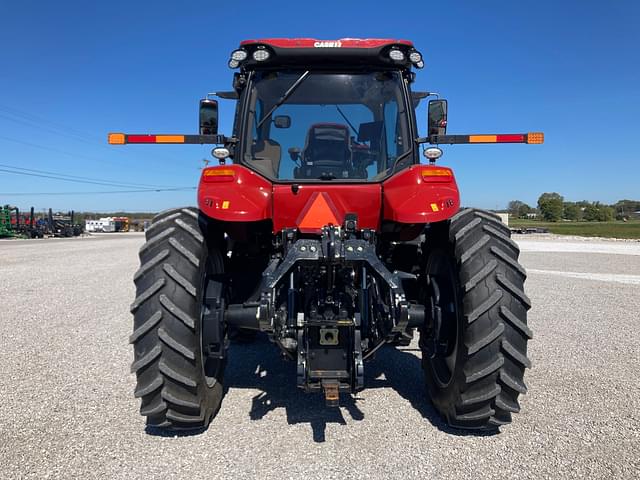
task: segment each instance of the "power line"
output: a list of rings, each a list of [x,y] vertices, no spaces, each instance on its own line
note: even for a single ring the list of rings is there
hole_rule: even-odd
[[[18,196],[41,195],[85,195],[108,194],[137,193],[149,193],[173,191],[184,191],[195,190],[197,187],[177,187],[175,188],[149,189],[130,190],[110,191],[94,191],[72,192],[0,192],[0,195],[9,196]]]
[[[93,157],[81,154],[78,154],[62,150],[52,147],[25,141],[12,138],[0,135],[0,139],[8,141],[41,149],[51,152],[54,152],[65,155],[75,158],[83,158],[101,162],[105,160],[95,157]]]
[[[52,152],[78,159],[78,158],[83,159],[82,158],[101,163],[105,163],[115,167],[114,163],[104,159],[83,154],[75,153],[49,146],[26,141],[13,138],[2,135],[0,135],[0,139],[19,144],[46,151],[50,153]],[[157,166],[153,166],[155,171],[161,170],[166,173],[168,172],[177,173],[183,173],[184,169],[179,171],[174,169],[169,170],[163,167],[159,169]],[[168,157],[163,157],[166,159],[175,163],[177,161],[173,159],[169,159]],[[123,149],[118,151],[123,152]],[[111,147],[105,146],[109,148]]]
[[[62,180],[66,178],[93,181],[104,183],[118,184],[114,186],[131,187],[151,187],[153,188],[158,187],[162,188],[167,187],[173,187],[170,185],[142,184],[136,183],[121,182],[88,177],[79,176],[62,173],[41,170],[24,168],[5,164],[0,164],[0,167],[3,167],[21,171],[38,173],[43,174],[54,175],[57,177],[66,177]]]
[[[53,126],[54,129],[64,132],[66,134],[72,134],[78,137],[91,140],[89,141],[100,141],[101,139],[96,136],[50,120],[34,114],[0,104],[0,111],[4,111],[4,112],[17,117],[21,117],[27,121],[34,123],[37,126],[41,126],[42,122]]]
[[[0,134],[0,139],[16,143],[47,151],[48,152],[53,152],[74,158],[82,158],[107,164],[116,167],[113,163],[101,158],[80,154],[70,152],[52,147],[8,137]],[[168,170],[164,168],[159,169],[157,166],[153,168],[156,171],[161,170],[166,173],[171,172],[178,173],[178,170]],[[184,174],[184,169],[179,172]]]
[[[31,127],[37,128],[39,132],[40,131],[47,131],[50,133],[60,136],[69,138],[73,140],[93,144],[97,142],[94,140],[89,140],[86,138],[75,134],[70,132],[66,132],[60,129],[40,124],[33,121],[28,120],[20,118],[13,118],[4,114],[0,113],[0,118]],[[0,111],[2,111],[1,107]]]
[[[1,172],[19,175],[47,178],[63,181],[85,184],[90,184],[106,186],[122,187],[133,186],[130,184],[125,184],[99,181],[79,180],[71,178],[65,178],[57,177],[52,175],[48,175],[36,173],[14,171],[0,168],[0,172]],[[150,187],[151,191],[155,188]],[[178,188],[184,188],[183,186]]]
[[[134,154],[129,150],[125,150],[121,149],[115,150],[105,142],[104,138],[66,126],[60,123],[49,120],[43,117],[26,112],[0,104],[0,111],[18,118],[12,118],[5,115],[0,115],[1,117],[11,121],[20,123],[40,129],[44,128],[53,134],[81,141],[99,146],[103,148],[108,148],[111,152],[116,151],[119,153]],[[165,155],[158,155],[170,161],[176,162],[176,159]],[[43,127],[42,123],[53,125],[53,127]],[[30,144],[32,147],[36,144]],[[9,139],[5,136],[4,139]]]

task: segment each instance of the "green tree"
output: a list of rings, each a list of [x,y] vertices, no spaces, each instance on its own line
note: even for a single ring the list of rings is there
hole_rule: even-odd
[[[615,213],[614,208],[600,203],[601,202],[595,202],[590,204],[585,208],[584,215],[584,219],[588,221],[598,221],[603,222],[608,221],[612,221],[614,217]]]
[[[518,208],[517,217],[520,218],[527,218],[527,214],[532,212],[532,208],[528,205],[524,203]]]
[[[563,217],[568,220],[576,221],[580,219],[581,210],[576,203],[572,202],[565,202],[563,210],[564,210]]]
[[[544,220],[552,222],[557,222],[562,218],[563,212],[563,197],[559,194],[555,192],[550,193],[546,192],[538,198],[538,208]]]
[[[595,203],[591,203],[585,207],[583,215],[584,220],[589,221],[598,221],[599,217],[599,211],[598,207]]]
[[[614,218],[615,212],[613,208],[609,206],[603,205],[599,207],[598,220],[604,222],[608,221],[612,221]]]

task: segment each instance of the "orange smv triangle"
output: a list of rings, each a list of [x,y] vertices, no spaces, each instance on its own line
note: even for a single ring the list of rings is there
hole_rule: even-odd
[[[310,229],[319,229],[329,224],[338,225],[340,224],[333,209],[325,197],[325,194],[316,192],[310,199],[306,211],[298,225],[301,230]]]

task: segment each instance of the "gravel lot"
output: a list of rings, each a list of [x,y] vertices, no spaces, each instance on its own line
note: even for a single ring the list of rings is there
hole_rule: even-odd
[[[640,360],[640,242],[568,241],[524,238],[522,260],[530,274],[526,289],[534,304],[529,320],[535,335],[529,350],[534,366],[525,376],[530,393],[521,400],[522,412],[497,435],[466,434],[446,428],[425,398],[416,344],[402,350],[384,349],[367,368],[367,389],[340,409],[326,409],[320,397],[308,396],[296,390],[294,364],[281,361],[275,348],[266,342],[233,346],[226,376],[229,390],[218,416],[206,432],[193,436],[165,437],[146,430],[133,395],[134,377],[128,373],[133,350],[126,343],[132,327],[128,307],[134,296],[132,276],[137,267],[137,250],[144,239],[139,233],[71,239],[0,242],[0,401],[0,478],[360,478],[640,478],[640,391],[638,371]]]

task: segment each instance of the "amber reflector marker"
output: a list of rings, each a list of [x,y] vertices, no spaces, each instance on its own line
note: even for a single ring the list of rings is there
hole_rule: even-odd
[[[109,133],[108,136],[108,143],[114,145],[120,145],[125,144],[125,134],[121,133]]]
[[[235,174],[234,170],[232,169],[207,169],[205,170],[204,171],[204,176],[208,177],[209,176],[234,176]]]
[[[447,168],[435,167],[426,167],[428,168],[423,168],[421,173],[424,182],[451,182],[453,179],[453,174],[451,170]]]
[[[544,142],[544,133],[540,132],[529,132],[527,135],[527,143],[530,144],[543,144]]]
[[[184,143],[184,135],[156,135],[156,143]]]
[[[214,182],[226,182],[233,181],[235,177],[235,172],[233,169],[225,168],[208,168],[203,171],[203,181],[207,183]]]

